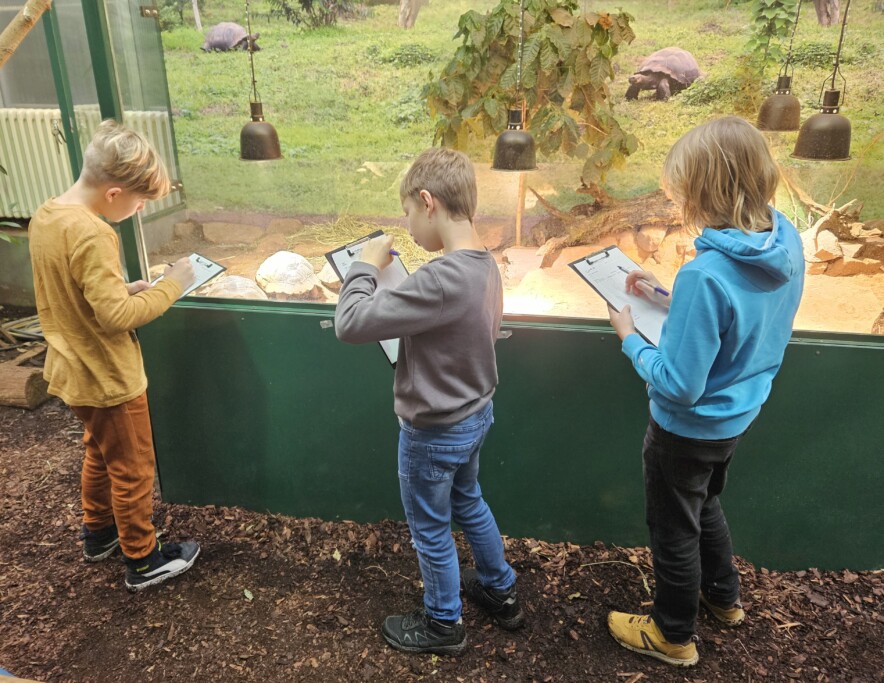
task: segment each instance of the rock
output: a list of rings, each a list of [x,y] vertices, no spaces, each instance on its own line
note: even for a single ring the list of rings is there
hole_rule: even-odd
[[[206,240],[215,244],[250,244],[255,242],[264,235],[264,230],[259,226],[246,224],[217,222],[208,222],[203,224],[203,234]]]
[[[235,275],[222,276],[210,282],[194,293],[199,296],[222,298],[249,299],[268,299],[267,294],[258,286],[256,282],[246,277]]]
[[[873,324],[871,330],[871,334],[880,334],[884,335],[884,309],[878,317]]]
[[[665,240],[668,228],[655,226],[645,226],[636,234],[636,244],[639,249],[649,254],[657,251],[661,243]]]
[[[334,270],[327,261],[319,272],[317,277],[323,286],[334,292],[339,292],[342,286],[342,283],[338,277]]]
[[[622,232],[617,235],[617,246],[629,257],[634,260],[638,260],[639,257],[638,248],[636,241],[637,232],[633,230],[629,229]]]
[[[293,235],[304,229],[304,222],[294,218],[281,218],[271,220],[267,227],[266,233],[271,234],[276,233],[286,235]]]
[[[267,234],[260,239],[256,245],[256,249],[264,253],[274,253],[288,248],[289,239],[286,235],[278,233],[274,233],[272,234]]]
[[[820,275],[825,274],[829,264],[829,262],[823,261],[819,261],[815,262],[807,263],[806,272],[807,275]]]
[[[323,288],[309,261],[301,255],[287,251],[280,251],[267,258],[259,267],[256,274],[256,281],[271,299],[325,299]]]
[[[880,261],[884,261],[884,237],[869,237],[864,242],[859,250],[853,256],[857,258],[869,258],[876,259]]]
[[[867,274],[872,275],[880,273],[884,267],[881,262],[875,259],[861,259],[846,257],[830,262],[826,271],[826,275],[833,276],[850,276],[862,274]]]
[[[505,250],[503,254],[503,264],[502,273],[505,287],[515,287],[528,272],[540,269],[543,259],[543,255],[538,253],[538,249],[531,247],[512,247]]]
[[[866,237],[881,236],[882,234],[881,230],[876,228],[870,229],[865,224],[858,222],[850,224],[849,229],[849,233],[852,238],[857,239],[865,238]]]
[[[515,240],[515,225],[514,220],[504,219],[485,219],[476,222],[476,229],[483,243],[488,250],[493,251],[497,251],[513,245]]]
[[[809,244],[814,258],[823,261],[831,261],[843,257],[843,251],[837,237],[831,232],[827,230],[822,230],[816,237],[815,242],[816,248],[813,247],[814,242],[812,239]]]
[[[176,223],[173,228],[173,236],[178,239],[199,238],[202,232],[202,228],[201,224],[193,220],[187,220],[187,221]]]
[[[862,247],[862,243],[850,242],[841,242],[840,245],[842,253],[845,258],[856,258],[859,251]]]

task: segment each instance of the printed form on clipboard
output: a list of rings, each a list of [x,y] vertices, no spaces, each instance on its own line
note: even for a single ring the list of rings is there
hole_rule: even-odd
[[[343,284],[353,262],[359,259],[364,244],[373,238],[383,235],[383,231],[378,230],[360,239],[325,254],[328,261],[338,277]],[[380,271],[376,291],[383,289],[394,289],[408,277],[409,273],[404,264],[398,256],[394,256],[391,264]],[[391,365],[395,366],[398,356],[400,339],[394,339],[379,341],[380,345]]]
[[[178,299],[188,295],[206,283],[226,270],[226,267],[207,258],[197,253],[192,253],[189,258],[194,272],[194,279],[190,286],[185,289]],[[154,279],[150,284],[154,285],[166,276],[162,275]]]
[[[628,271],[641,270],[640,266],[632,260],[616,246],[613,246],[572,262],[568,265],[579,275],[604,299],[618,312],[627,304],[631,306],[631,310],[637,332],[652,344],[658,347],[663,325],[668,313],[668,309],[641,296],[627,293],[626,288],[626,278]]]

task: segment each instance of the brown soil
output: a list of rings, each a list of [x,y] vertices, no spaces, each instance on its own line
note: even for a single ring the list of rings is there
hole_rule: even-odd
[[[54,399],[33,412],[0,407],[0,665],[19,676],[44,681],[354,681],[537,682],[618,681],[881,681],[884,662],[881,652],[884,586],[881,572],[769,572],[739,560],[748,619],[741,628],[731,631],[700,615],[701,661],[695,669],[681,671],[644,659],[617,646],[607,633],[603,621],[609,609],[642,610],[649,601],[639,569],[651,578],[649,550],[547,543],[528,539],[507,539],[508,555],[519,574],[520,591],[528,612],[527,628],[513,634],[498,630],[471,605],[464,608],[470,648],[459,658],[408,656],[390,650],[378,630],[385,615],[419,605],[421,594],[417,564],[404,523],[387,521],[376,524],[333,523],[224,508],[157,504],[155,519],[167,538],[195,537],[202,542],[202,556],[190,573],[139,595],[129,595],[122,586],[123,568],[118,556],[98,565],[84,564],[77,535],[79,528],[80,425],[65,406]],[[469,555],[458,538],[465,564]]]

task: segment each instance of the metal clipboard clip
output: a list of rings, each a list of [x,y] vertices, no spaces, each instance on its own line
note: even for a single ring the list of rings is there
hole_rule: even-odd
[[[584,259],[585,263],[589,265],[593,265],[601,261],[606,258],[610,258],[610,253],[608,249],[599,252],[594,254],[587,255]]]
[[[373,237],[373,235],[369,235],[358,240],[346,246],[346,250],[347,254],[352,257],[356,255],[356,252],[353,248],[357,246],[371,240]]]

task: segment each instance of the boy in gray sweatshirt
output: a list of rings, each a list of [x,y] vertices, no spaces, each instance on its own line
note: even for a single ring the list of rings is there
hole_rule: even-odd
[[[502,316],[502,286],[498,267],[471,224],[478,201],[473,165],[463,153],[437,147],[420,154],[401,183],[400,195],[410,235],[421,248],[443,254],[423,266],[396,288],[376,291],[379,271],[391,263],[392,236],[380,236],[367,243],[345,279],[334,320],[338,339],[353,344],[401,338],[394,382],[394,408],[400,423],[398,466],[401,496],[425,587],[424,605],[407,615],[387,616],[382,630],[385,640],[397,650],[416,653],[457,654],[467,646],[461,615],[459,564],[450,524],[452,519],[461,527],[472,548],[477,567],[463,572],[464,593],[506,630],[519,628],[525,619],[515,591],[516,574],[506,561],[499,529],[478,485],[479,452],[493,421],[492,397],[498,380],[494,347]]]

